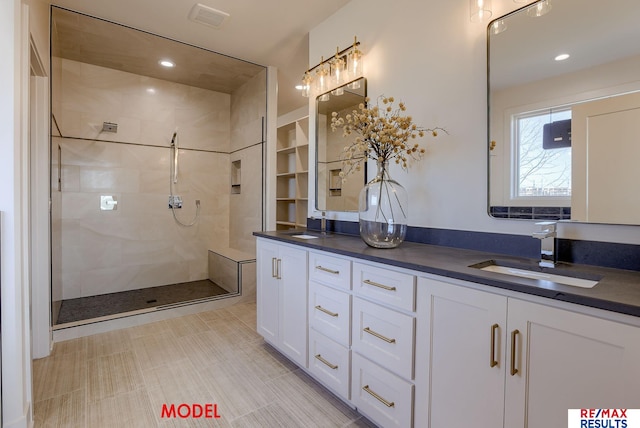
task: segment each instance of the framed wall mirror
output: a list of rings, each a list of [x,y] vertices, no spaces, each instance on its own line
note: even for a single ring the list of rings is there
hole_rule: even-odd
[[[488,50],[489,214],[499,218],[541,219],[614,224],[640,224],[640,195],[636,189],[640,177],[640,4],[637,0],[617,0],[615,4],[594,0],[540,0],[491,22],[487,30]]]
[[[344,182],[340,175],[342,168],[341,155],[345,146],[349,144],[349,139],[356,139],[355,133],[345,138],[341,129],[335,131],[331,130],[331,118],[333,112],[338,112],[343,117],[354,110],[358,110],[360,104],[365,102],[366,94],[366,79],[361,78],[319,96],[316,99],[316,202],[316,210],[324,211],[358,212],[358,195],[365,183],[366,175],[366,167],[349,175]]]

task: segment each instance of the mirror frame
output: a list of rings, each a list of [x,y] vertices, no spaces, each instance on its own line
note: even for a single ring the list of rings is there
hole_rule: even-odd
[[[319,100],[323,95],[336,96],[330,94],[337,89],[346,87],[356,81],[361,81],[362,88],[358,90],[363,92],[362,99],[366,103],[367,92],[368,90],[366,77],[359,77],[357,78],[345,83],[344,84],[317,96],[315,100],[316,104],[315,115],[315,175],[315,202],[314,210],[321,212],[328,212],[357,213],[358,211],[357,207],[353,210],[328,210],[325,196],[325,208],[319,208],[320,182],[320,169],[319,167],[320,163],[319,158],[321,144],[319,136],[320,126],[319,120],[320,114],[320,103],[325,102]],[[364,186],[367,182],[368,170],[368,162],[365,160],[363,171],[363,181],[360,185]]]
[[[544,210],[550,205],[543,206],[532,201],[532,203],[510,204],[508,199],[495,201],[495,188],[496,184],[494,172],[500,169],[495,160],[492,160],[493,141],[499,138],[501,134],[492,132],[496,125],[492,111],[496,109],[495,96],[492,90],[492,64],[492,52],[495,48],[495,42],[491,40],[497,36],[492,33],[492,24],[506,19],[507,27],[505,34],[509,32],[509,18],[515,15],[522,16],[537,2],[533,2],[491,21],[487,27],[486,34],[487,59],[486,63],[487,81],[487,212],[492,218],[501,219],[511,219],[568,221],[579,223],[630,225],[639,225],[640,222],[618,222],[614,219],[590,221],[570,218],[573,210],[570,202],[568,208],[557,207],[558,213]],[[542,96],[536,100],[523,100],[522,104],[539,105],[548,109],[566,106],[570,106],[616,95],[621,95],[640,91],[640,80],[625,81],[620,77],[606,77],[599,87],[587,84],[577,86],[571,91],[559,91],[556,99],[548,101],[545,107]],[[638,53],[634,52],[617,60],[637,61]],[[615,19],[604,23],[600,17],[600,25],[620,25]],[[633,17],[637,17],[639,12],[633,3],[626,3],[633,7],[633,13],[627,13]],[[499,178],[498,182],[505,186],[507,174],[505,172],[504,179]],[[594,28],[594,34],[602,40],[602,33]],[[510,136],[505,135],[505,144],[512,144]],[[510,125],[506,123],[501,126],[506,130]],[[503,212],[505,208],[510,210],[509,214]],[[609,60],[602,64],[609,64],[614,60]],[[506,164],[507,160],[503,157],[502,161]],[[518,208],[522,210],[518,217]],[[531,35],[529,39],[537,39]],[[538,39],[539,44],[545,42]],[[584,80],[579,80],[581,85]],[[557,214],[556,218],[550,217]],[[553,10],[549,13],[553,15]],[[566,27],[564,31],[569,31]],[[584,44],[589,44],[586,40]],[[492,193],[494,198],[492,202]]]

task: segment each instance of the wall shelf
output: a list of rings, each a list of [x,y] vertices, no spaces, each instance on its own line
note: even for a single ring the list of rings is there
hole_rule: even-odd
[[[279,125],[277,131],[276,158],[276,229],[281,230],[302,227],[306,227],[308,208],[308,179],[309,157],[309,116],[305,115],[292,121]]]

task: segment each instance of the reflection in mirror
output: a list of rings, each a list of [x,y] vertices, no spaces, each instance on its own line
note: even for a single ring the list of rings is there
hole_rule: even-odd
[[[490,215],[502,218],[550,219],[600,223],[640,224],[640,201],[634,188],[640,179],[640,170],[637,166],[640,159],[640,83],[640,4],[635,0],[618,0],[614,6],[598,0],[558,0],[552,2],[552,8],[543,16],[528,13],[535,3],[496,20],[488,26],[489,200]],[[500,31],[493,30],[499,21]]]
[[[358,211],[358,195],[365,182],[366,167],[360,171],[350,174],[347,180],[343,181],[340,175],[342,168],[341,155],[345,146],[349,145],[347,138],[356,139],[355,135],[344,137],[341,129],[332,132],[331,125],[332,112],[336,112],[342,116],[358,109],[359,104],[364,103],[366,95],[366,81],[363,77],[316,98],[316,145],[317,149],[316,158],[316,209],[320,211]],[[335,95],[341,91],[342,95]]]

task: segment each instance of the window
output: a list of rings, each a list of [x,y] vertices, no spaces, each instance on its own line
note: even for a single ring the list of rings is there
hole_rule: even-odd
[[[571,109],[563,110],[548,110],[522,114],[515,116],[514,125],[515,138],[513,140],[516,145],[513,152],[515,156],[513,192],[514,198],[565,197],[571,197],[571,147],[559,147],[543,148],[544,125],[555,123],[562,120],[571,119]]]

